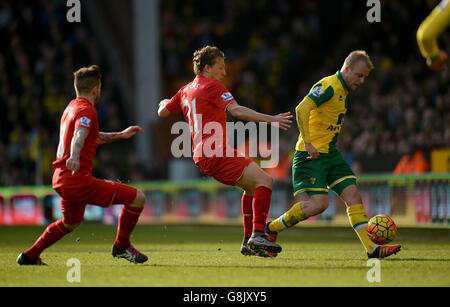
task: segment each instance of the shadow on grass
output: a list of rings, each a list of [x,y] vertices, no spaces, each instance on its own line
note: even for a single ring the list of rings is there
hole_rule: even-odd
[[[283,265],[279,266],[273,265],[247,265],[228,265],[206,264],[202,265],[192,264],[155,264],[148,263],[150,264],[142,264],[142,266],[160,268],[185,268],[208,269],[214,268],[217,269],[244,269],[263,270],[267,269],[272,270],[317,270],[321,271],[328,270],[346,270],[350,269],[357,270],[365,269],[365,266],[344,266],[340,265],[336,266],[325,266],[327,267],[320,266],[298,265],[300,266],[288,265],[289,266]]]

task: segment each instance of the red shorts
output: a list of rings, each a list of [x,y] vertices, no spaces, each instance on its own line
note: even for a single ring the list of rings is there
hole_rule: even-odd
[[[218,181],[226,185],[234,186],[238,182],[242,175],[245,169],[253,160],[249,158],[239,154],[235,151],[235,157],[220,157],[206,158],[195,163],[202,173],[208,176],[212,177]]]
[[[83,177],[83,181],[76,184],[68,184],[55,188],[55,191],[61,196],[61,207],[64,223],[70,225],[81,223],[83,221],[86,205],[93,205],[103,207],[108,207],[113,204],[129,205],[135,200],[137,193],[137,189],[114,181],[97,179],[91,176]]]

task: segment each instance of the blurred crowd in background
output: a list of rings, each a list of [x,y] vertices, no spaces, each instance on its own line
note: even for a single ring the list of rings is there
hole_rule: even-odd
[[[103,74],[101,102],[97,106],[101,131],[119,131],[123,129],[123,103],[119,97],[115,76],[108,72],[108,64],[102,54],[102,48],[97,43],[87,23],[69,24],[66,19],[67,9],[65,1],[0,1],[0,120],[1,124],[0,135],[0,185],[22,185],[49,184],[53,173],[52,164],[56,156],[56,150],[59,140],[59,120],[66,106],[75,96],[73,85],[73,72],[81,67],[96,64],[100,66]],[[100,147],[96,161],[101,167],[95,167],[96,174],[102,177],[119,178],[124,175],[125,169],[131,170],[132,157],[124,161],[112,161],[110,153]]]
[[[248,0],[220,1],[213,2],[181,0],[166,0],[163,5],[161,17],[165,92],[174,94],[179,87],[192,79],[192,51],[207,44],[213,44],[224,50],[227,60],[228,77],[225,82],[239,103],[259,111],[272,114],[288,111],[295,113],[295,107],[308,92],[314,83],[340,69],[346,56],[353,50],[364,49],[369,53],[375,65],[375,69],[360,89],[349,96],[349,109],[337,144],[356,173],[380,171],[391,173],[400,157],[418,148],[422,150],[428,160],[431,149],[448,147],[450,143],[450,130],[446,129],[450,120],[450,101],[449,72],[435,73],[429,70],[420,54],[416,40],[416,29],[439,1],[408,1],[407,10],[401,1],[382,1],[381,23],[370,23],[367,19],[368,8],[363,1],[318,1],[300,0],[294,1]],[[294,126],[288,133],[281,132],[281,154],[290,155],[286,148],[293,149],[299,132]],[[450,47],[450,33],[444,33],[439,40],[444,51]]]
[[[357,173],[374,171],[372,161],[378,161],[378,170],[393,171],[391,166],[383,168],[384,156],[396,160],[415,148],[421,148],[427,158],[433,148],[448,147],[450,143],[450,87],[449,72],[435,73],[429,70],[420,55],[416,41],[416,31],[421,22],[432,10],[437,1],[413,0],[406,4],[399,1],[382,1],[381,23],[370,23],[366,20],[367,6],[357,1],[325,1],[297,0],[293,1],[247,0],[208,1],[203,0],[160,0],[160,34],[162,82],[162,97],[171,97],[179,88],[193,79],[192,55],[195,50],[209,44],[217,46],[225,52],[228,76],[224,82],[240,104],[265,113],[295,112],[295,107],[316,81],[339,70],[349,52],[356,49],[366,49],[375,64],[375,69],[360,89],[349,96],[349,110],[337,145]],[[66,105],[74,96],[72,72],[80,67],[96,63],[103,68],[102,97],[98,106],[100,129],[104,131],[120,131],[131,121],[123,118],[125,103],[118,94],[117,77],[108,72],[108,64],[102,54],[103,47],[97,44],[87,20],[78,24],[69,24],[66,19],[66,1],[18,1],[6,0],[0,2],[0,185],[50,184],[52,174],[51,164],[54,159],[59,137],[59,119]],[[135,181],[165,179],[167,165],[160,164],[160,169],[147,169],[140,163],[132,150],[125,151],[119,160],[115,158],[113,145],[98,149],[94,175],[104,178]],[[281,132],[280,149],[284,162],[297,142],[298,131],[295,125],[288,132]],[[450,46],[450,33],[445,33],[440,40],[441,47],[448,50]],[[290,163],[282,163],[286,171],[279,178],[288,180]]]

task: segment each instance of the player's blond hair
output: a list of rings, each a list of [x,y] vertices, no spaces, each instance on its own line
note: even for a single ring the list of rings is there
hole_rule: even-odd
[[[216,58],[221,57],[221,58],[225,58],[225,56],[223,52],[218,48],[214,46],[207,46],[194,52],[193,65],[194,73],[197,75],[201,73],[206,65],[212,66],[215,64]]]
[[[92,89],[100,84],[102,76],[101,69],[98,65],[93,65],[81,68],[74,73],[74,86],[78,94],[89,94],[92,90]]]
[[[350,53],[347,57],[344,62],[344,66],[352,67],[357,63],[361,61],[362,61],[366,64],[368,68],[372,70],[374,66],[369,56],[366,51],[362,50],[355,50]]]

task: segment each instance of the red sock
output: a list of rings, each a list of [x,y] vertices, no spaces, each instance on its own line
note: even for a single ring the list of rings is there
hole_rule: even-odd
[[[260,186],[255,189],[253,204],[253,231],[259,231],[264,232],[265,225],[270,208],[271,196],[272,190],[264,186]]]
[[[49,225],[38,239],[30,249],[24,252],[25,256],[29,258],[34,260],[38,259],[43,250],[49,247],[58,241],[67,234],[73,231],[64,227],[62,220],[59,220]]]
[[[253,228],[253,210],[252,206],[253,200],[253,196],[249,196],[245,194],[243,194],[242,199],[242,209],[243,219],[244,233],[244,237],[247,238],[251,237]]]
[[[114,243],[116,248],[121,249],[128,247],[130,243],[130,236],[136,225],[140,215],[143,210],[143,207],[139,207],[123,206],[121,213],[119,217],[118,227],[116,239]]]

